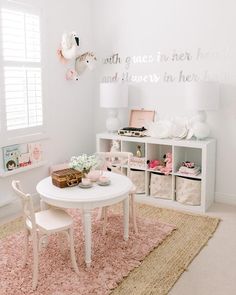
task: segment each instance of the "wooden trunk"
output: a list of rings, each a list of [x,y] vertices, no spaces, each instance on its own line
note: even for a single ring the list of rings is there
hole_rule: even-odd
[[[72,168],[67,168],[69,169],[57,170],[59,171],[54,171],[51,176],[52,178],[52,183],[56,186],[62,188],[74,186],[78,185],[81,181],[82,177],[82,173]]]

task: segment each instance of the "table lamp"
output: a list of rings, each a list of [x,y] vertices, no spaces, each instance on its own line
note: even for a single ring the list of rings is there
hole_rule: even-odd
[[[108,132],[116,132],[120,127],[120,121],[117,116],[118,116],[118,109],[123,108],[127,108],[128,106],[128,85],[123,82],[119,83],[118,82],[114,83],[101,83],[100,86],[100,107],[109,109],[108,113],[108,117],[106,121],[106,127]]]
[[[219,84],[216,82],[200,81],[202,82],[195,82],[191,83],[186,86],[186,104],[187,108],[193,110],[197,111],[197,115],[193,119],[193,132],[194,136],[198,139],[203,139],[209,136],[210,132],[210,128],[207,122],[207,116],[206,111],[215,110],[219,109]]]

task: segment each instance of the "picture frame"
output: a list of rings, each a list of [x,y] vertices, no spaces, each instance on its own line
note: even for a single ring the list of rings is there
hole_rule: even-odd
[[[151,110],[137,109],[135,109],[130,111],[129,123],[129,127],[141,128],[142,127],[147,127],[148,123],[153,122],[154,122],[155,116],[155,111]]]

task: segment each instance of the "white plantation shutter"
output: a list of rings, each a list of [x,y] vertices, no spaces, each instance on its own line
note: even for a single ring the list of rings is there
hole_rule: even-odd
[[[33,127],[33,126],[42,125],[42,111],[41,88],[41,72],[40,68],[8,67],[4,67],[5,89],[5,97],[6,113],[7,129],[10,130],[22,128]]]
[[[20,12],[12,10],[3,9],[1,10],[2,28],[3,58],[7,61],[25,61],[40,62],[40,29],[39,16]]]
[[[34,127],[43,125],[42,96],[41,60],[40,45],[40,20],[39,15],[32,14],[14,10],[2,8],[1,11],[1,33],[3,72],[3,90],[5,101],[5,124],[7,131],[17,130],[21,129]]]

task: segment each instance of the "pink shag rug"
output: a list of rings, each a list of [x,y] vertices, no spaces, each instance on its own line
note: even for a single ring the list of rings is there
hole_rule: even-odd
[[[143,259],[169,235],[175,228],[173,225],[153,220],[142,218],[138,218],[139,234],[134,234],[131,227],[130,233],[130,237],[128,241],[123,241],[123,224],[122,216],[118,215],[110,215],[106,235],[102,237],[102,222],[95,220],[95,213],[93,217],[92,232],[93,245],[92,248],[92,263],[91,268],[87,269],[84,262],[84,252],[83,233],[79,211],[74,210],[70,210],[75,222],[75,229],[74,233],[76,253],[80,274],[76,275],[72,269],[67,241],[65,236],[58,234],[50,237],[48,246],[41,251],[39,261],[39,279],[38,286],[36,291],[32,291],[32,245],[29,246],[30,251],[26,267],[22,269],[22,254],[24,250],[22,231],[0,240],[0,295],[28,295],[32,294],[39,295],[77,295],[98,294],[105,295],[110,293],[134,268],[138,267]]]

